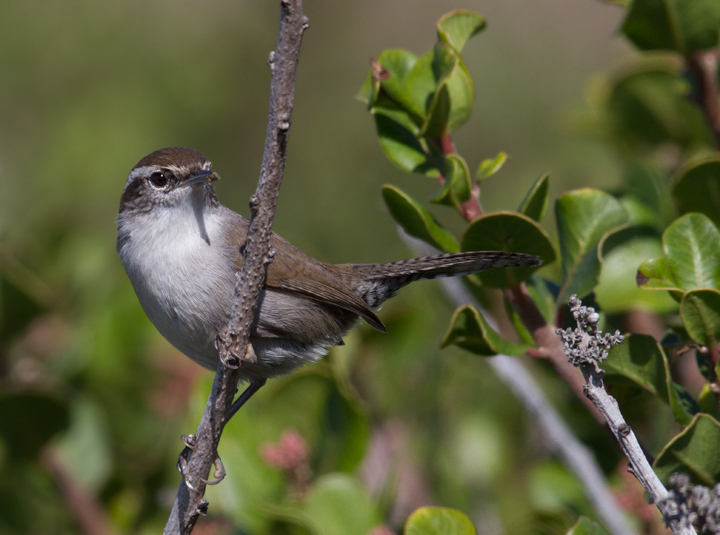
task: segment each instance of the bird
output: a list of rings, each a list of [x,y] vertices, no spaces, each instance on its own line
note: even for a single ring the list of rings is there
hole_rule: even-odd
[[[142,158],[130,171],[122,194],[117,222],[117,251],[144,311],[157,330],[178,350],[205,368],[216,369],[220,360],[215,338],[229,322],[235,297],[236,277],[243,263],[243,251],[250,220],[219,203],[213,184],[219,177],[211,168],[211,162],[200,152],[191,148],[173,147],[158,150]],[[501,251],[484,251],[451,253],[376,264],[330,264],[319,261],[273,232],[270,243],[276,254],[269,267],[250,335],[250,343],[254,358],[241,361],[240,378],[260,386],[269,378],[286,374],[325,355],[331,347],[343,344],[343,336],[361,319],[384,333],[386,328],[377,314],[379,306],[409,283],[419,280],[476,273],[489,269],[540,265],[542,260],[539,256]]]

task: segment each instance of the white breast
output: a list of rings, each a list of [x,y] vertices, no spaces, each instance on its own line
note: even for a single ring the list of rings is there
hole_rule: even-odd
[[[150,320],[165,338],[186,355],[208,368],[217,364],[217,353],[214,347],[215,336],[219,329],[227,323],[234,293],[235,277],[232,267],[224,257],[220,223],[212,210],[204,210],[200,203],[204,201],[200,195],[192,195],[188,202],[168,208],[157,206],[149,213],[134,213],[131,218],[119,216],[119,251],[121,259],[143,308]]]

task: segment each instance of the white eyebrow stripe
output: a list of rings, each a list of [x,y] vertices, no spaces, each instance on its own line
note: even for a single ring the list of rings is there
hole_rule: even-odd
[[[153,165],[151,166],[144,166],[133,169],[129,175],[124,188],[124,191],[133,180],[144,176],[148,176],[154,172],[160,172],[166,170],[177,176],[181,176],[187,169],[184,167],[174,165],[158,166]],[[210,161],[206,161],[202,163],[201,168],[206,171],[210,170],[212,165]]]
[[[153,172],[158,171],[160,168],[157,166],[144,166],[133,169],[129,175],[125,185],[124,190],[125,191],[130,183],[136,179],[142,176],[147,176]]]

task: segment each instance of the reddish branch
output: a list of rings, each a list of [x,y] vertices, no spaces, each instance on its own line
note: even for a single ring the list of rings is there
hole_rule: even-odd
[[[605,425],[605,421],[595,407],[586,397],[583,392],[584,380],[567,360],[562,349],[562,343],[555,333],[555,326],[547,323],[529,294],[525,284],[521,283],[517,286],[506,291],[506,295],[513,305],[523,323],[529,330],[538,348],[532,348],[528,353],[531,357],[547,359],[561,377],[569,386],[593,416],[601,425]],[[460,212],[466,221],[471,222],[484,214],[479,199],[480,190],[479,184],[475,183],[472,188],[470,198],[461,205]],[[439,148],[443,156],[456,152],[450,135],[446,131],[441,137],[433,139],[434,144]],[[439,179],[442,185],[446,179],[442,174]]]
[[[706,119],[715,137],[716,148],[720,148],[720,103],[718,97],[718,50],[713,48],[707,50],[695,52],[688,55],[687,60],[688,66],[694,77],[697,83],[697,99],[704,113]]]

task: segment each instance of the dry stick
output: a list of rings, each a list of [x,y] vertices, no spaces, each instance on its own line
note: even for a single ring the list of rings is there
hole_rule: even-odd
[[[517,358],[504,355],[497,355],[485,360],[504,383],[510,388],[541,430],[551,451],[557,454],[564,464],[577,478],[583,486],[585,494],[605,526],[613,535],[632,535],[637,534],[628,524],[622,511],[608,487],[606,479],[592,452],[576,437],[549,401],[532,376]],[[458,278],[443,278],[441,282],[451,302],[456,306],[471,304],[482,311],[481,306]],[[412,251],[425,255],[435,254],[436,251],[423,242],[400,232],[401,237]],[[498,326],[492,316],[483,313],[490,326],[497,330]],[[562,352],[562,345],[554,332],[553,337],[557,339]]]
[[[199,515],[206,513],[208,503],[203,497],[206,483],[205,479],[217,457],[217,447],[237,389],[242,358],[248,345],[251,322],[255,315],[259,295],[264,283],[267,267],[274,253],[270,251],[270,236],[279,189],[283,174],[291,115],[297,65],[303,32],[308,27],[307,20],[302,14],[302,0],[282,0],[279,36],[276,50],[270,53],[271,86],[269,119],[262,167],[257,191],[250,203],[252,215],[245,248],[243,265],[238,277],[235,306],[227,331],[220,336],[218,342],[221,359],[207,405],[197,431],[191,441],[192,450],[188,455],[185,471],[186,477],[180,485],[175,502],[164,533],[177,535],[190,533]]]
[[[663,502],[669,493],[662,484],[650,465],[634,433],[623,417],[616,400],[608,394],[604,387],[603,378],[604,372],[597,366],[607,355],[607,348],[622,342],[623,338],[618,331],[613,335],[603,335],[597,328],[599,316],[592,307],[585,307],[574,294],[569,300],[570,309],[577,322],[577,329],[558,330],[557,334],[561,336],[565,353],[575,366],[579,367],[586,382],[584,389],[586,395],[602,414],[619,443],[628,461],[628,471],[634,475],[648,493],[652,502],[656,504],[664,517],[668,518],[669,507]],[[668,524],[675,535],[692,535],[697,533],[692,527],[682,527],[673,521]]]

